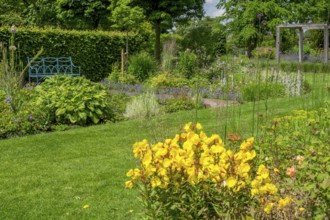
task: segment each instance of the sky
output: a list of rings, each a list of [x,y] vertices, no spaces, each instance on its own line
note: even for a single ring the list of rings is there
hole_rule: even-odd
[[[212,17],[216,17],[222,14],[222,10],[217,9],[216,6],[216,4],[220,1],[218,0],[206,0],[204,5],[204,9],[206,13],[206,15]]]

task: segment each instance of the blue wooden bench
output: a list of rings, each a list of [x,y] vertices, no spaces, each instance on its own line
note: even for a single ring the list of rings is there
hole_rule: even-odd
[[[72,61],[71,57],[63,57],[57,58],[53,57],[39,58],[34,59],[30,57],[28,57],[28,62],[29,66],[28,68],[29,78],[29,82],[31,82],[31,78],[36,78],[38,84],[39,78],[43,78],[57,74],[65,74],[75,76],[80,76],[80,66],[75,66],[72,62]]]

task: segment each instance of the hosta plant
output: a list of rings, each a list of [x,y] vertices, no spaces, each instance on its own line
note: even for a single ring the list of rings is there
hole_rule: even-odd
[[[48,78],[34,89],[33,101],[38,108],[42,110],[48,115],[49,121],[53,124],[74,124],[81,125],[96,124],[107,120],[111,120],[112,114],[108,100],[109,96],[105,88],[101,85],[90,81],[82,77],[74,77],[62,75],[57,75],[53,77]]]

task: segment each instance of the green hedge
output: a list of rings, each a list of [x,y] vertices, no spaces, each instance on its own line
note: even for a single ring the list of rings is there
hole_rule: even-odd
[[[111,72],[112,64],[121,60],[121,49],[125,47],[126,37],[126,33],[114,32],[92,31],[74,31],[55,29],[20,28],[18,27],[15,37],[15,44],[19,49],[19,56],[25,65],[27,62],[27,57],[33,57],[43,47],[45,52],[39,57],[60,57],[71,56],[75,66],[81,66],[81,74],[92,81],[98,81],[103,79]],[[147,40],[145,36],[130,34],[129,37],[129,50],[131,54],[141,49],[141,45]],[[0,42],[8,42],[11,35],[10,28],[2,28],[0,30]]]

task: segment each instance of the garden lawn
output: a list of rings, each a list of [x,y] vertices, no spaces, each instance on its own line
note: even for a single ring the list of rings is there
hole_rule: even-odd
[[[202,123],[207,134],[218,133],[222,137],[232,132],[237,133],[244,138],[258,134],[258,128],[276,115],[283,115],[295,109],[311,109],[317,107],[329,99],[329,93],[326,89],[329,85],[329,74],[311,74],[306,76],[312,84],[314,92],[301,97],[292,98],[282,98],[218,109],[202,109],[197,112],[193,110],[160,116],[147,120],[135,120],[63,131],[5,140],[0,140],[0,219],[7,219],[142,219],[142,206],[137,198],[138,194],[137,189],[129,190],[124,189],[124,182],[129,179],[125,176],[128,169],[136,167],[138,162],[133,158],[132,147],[133,143],[145,138],[153,142],[172,136],[179,131],[179,127],[190,121],[198,121]]]

